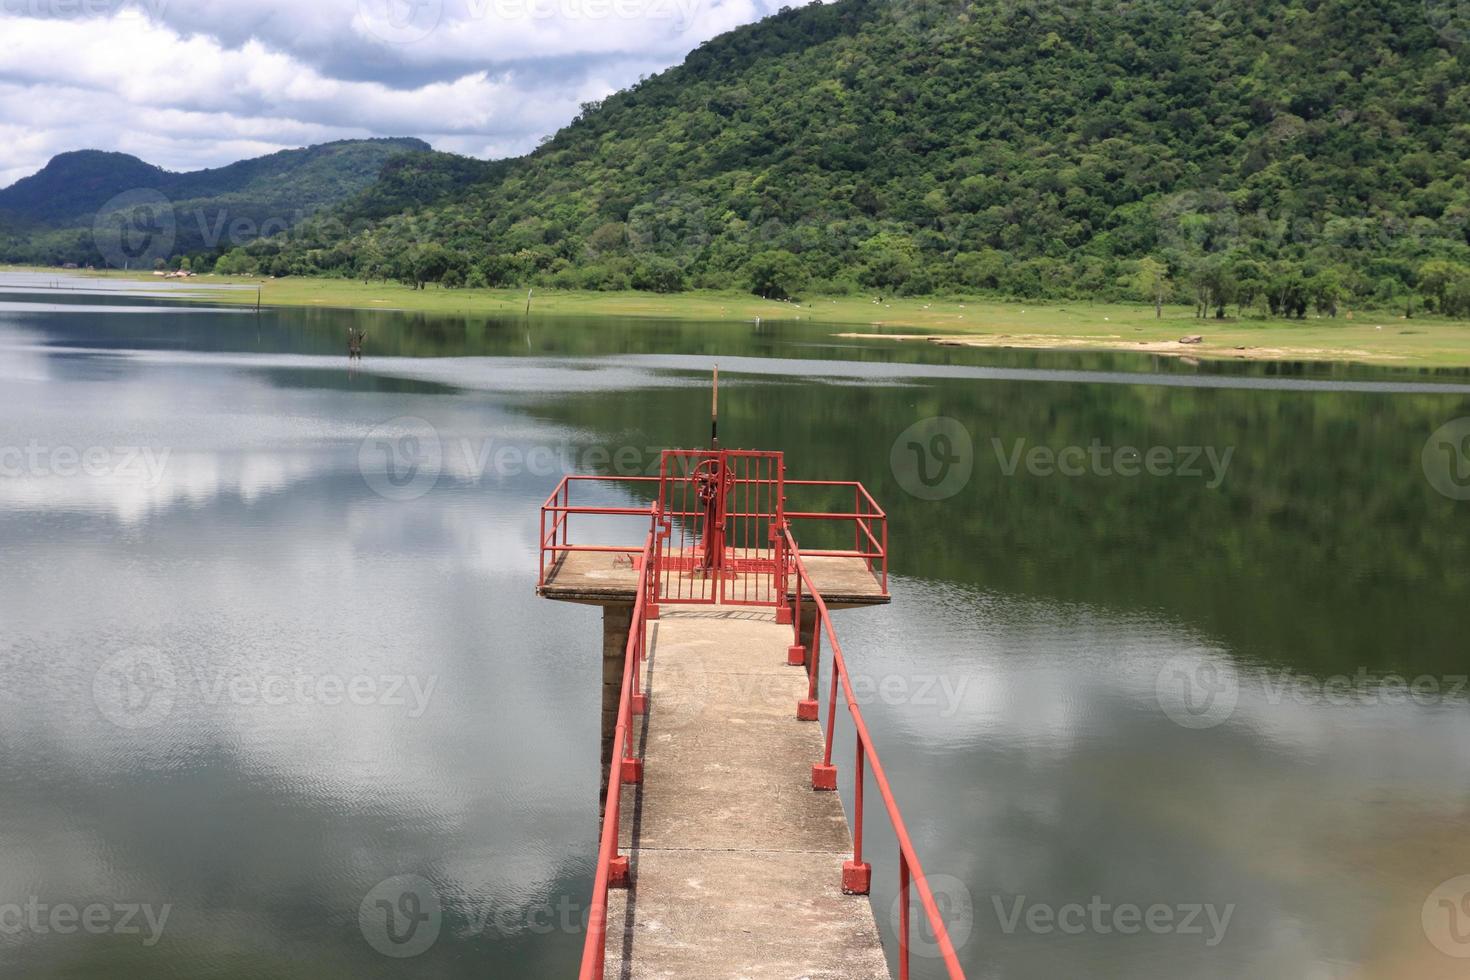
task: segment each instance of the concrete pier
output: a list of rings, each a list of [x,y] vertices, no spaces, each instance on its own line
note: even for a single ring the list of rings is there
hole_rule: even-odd
[[[642,783],[623,786],[621,845],[630,859],[632,889],[610,892],[607,976],[712,980],[791,980],[799,977],[877,980],[890,976],[868,898],[841,893],[842,865],[853,853],[838,793],[813,791],[810,765],[821,758],[821,725],[796,720],[796,702],[807,694],[806,672],[786,664],[793,628],[777,624],[770,608],[665,605],[660,619],[648,624],[650,649],[644,677],[649,712],[638,719],[636,751],[644,759]]]
[[[787,480],[781,453],[714,449],[665,451],[652,504],[639,506],[652,489],[649,478],[568,476],[542,505],[538,593],[549,599],[603,606],[601,697],[604,810],[590,924],[580,974],[586,980],[887,980],[890,970],[869,899],[870,867],[854,860],[852,839],[830,766],[823,766],[824,734],[805,668],[819,623],[813,592],[832,610],[887,603],[887,517],[864,487],[851,481]],[[801,549],[792,521],[851,526],[853,550]],[[639,530],[632,540],[599,533],[595,544],[572,531],[594,517],[614,519]],[[789,510],[786,487],[843,502],[836,511]],[[589,483],[619,490],[622,499],[584,501]],[[901,818],[891,813],[900,842],[906,841]],[[871,746],[863,750],[882,780]],[[818,641],[829,663],[831,643]]]
[[[601,785],[598,798],[600,805],[605,802],[622,685],[625,653],[632,619],[632,602],[614,602],[603,604],[601,730]]]

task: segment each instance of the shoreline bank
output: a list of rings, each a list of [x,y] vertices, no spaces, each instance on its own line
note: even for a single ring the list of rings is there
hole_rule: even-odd
[[[1195,318],[1191,307],[1170,306],[1156,319],[1152,305],[1080,302],[1022,303],[975,297],[903,298],[860,295],[809,297],[797,302],[770,300],[738,292],[694,291],[674,294],[574,291],[536,288],[529,293],[530,316],[665,318],[717,322],[806,321],[834,326],[833,336],[843,339],[933,343],[940,346],[1050,350],[1128,351],[1200,359],[1349,361],[1383,366],[1470,368],[1470,323],[1431,317],[1407,319],[1398,313],[1352,311],[1337,318],[1311,317],[1304,320]],[[147,274],[2,267],[7,271],[157,283],[189,291],[182,300],[237,306],[255,306],[257,286],[263,306],[386,311],[460,317],[526,316],[528,293],[519,289],[413,289],[402,284],[331,279],[207,276],[167,280]],[[1200,336],[1199,343],[1181,343],[1182,338]]]

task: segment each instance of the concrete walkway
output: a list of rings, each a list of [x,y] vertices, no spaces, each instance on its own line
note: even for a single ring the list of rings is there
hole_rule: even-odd
[[[637,749],[644,755],[644,782],[623,787],[621,844],[631,861],[633,889],[610,892],[606,975],[627,980],[685,978],[704,980],[876,980],[890,977],[868,898],[840,893],[842,861],[851,858],[851,842],[838,793],[812,791],[810,769],[823,750],[820,724],[795,720],[795,703],[806,695],[806,672],[785,664],[792,628],[777,625],[769,608],[664,605],[661,619],[650,623],[650,652],[645,677],[650,709],[639,721]]]

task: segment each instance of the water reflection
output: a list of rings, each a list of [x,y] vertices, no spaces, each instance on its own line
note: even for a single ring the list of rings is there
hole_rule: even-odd
[[[1191,367],[1130,356],[880,348],[831,342],[821,327],[460,321],[325,312],[44,312],[0,304],[0,447],[22,453],[0,479],[0,624],[0,903],[141,903],[172,908],[162,938],[0,931],[0,976],[566,976],[578,959],[580,915],[596,841],[597,610],[535,600],[536,507],[562,472],[645,468],[662,447],[704,439],[705,368],[717,356],[728,379],[720,432],[735,444],[786,449],[793,476],[861,478],[890,511],[895,604],[839,618],[850,662],[870,682],[865,709],[924,856],[972,911],[964,958],[973,976],[1294,977],[1459,975],[1425,937],[1420,909],[1437,883],[1470,870],[1461,828],[1470,806],[1470,710],[1461,691],[1467,526],[1461,508],[1427,483],[1418,456],[1429,432],[1470,409],[1462,377],[1318,365]],[[1111,446],[1234,448],[1224,481],[1003,472],[1016,441],[1057,450],[1097,439]],[[1222,938],[1006,927],[1011,909],[1091,901],[1234,907]],[[912,497],[889,465],[892,440],[916,419],[955,417],[973,437],[973,475],[947,500]],[[360,926],[360,907],[382,881],[424,881],[443,912],[435,942],[418,958],[382,956]],[[413,494],[382,491],[393,456],[422,421],[438,445],[434,477]],[[892,846],[870,826],[879,919],[893,899]],[[1386,700],[1379,682],[1393,673],[1444,683],[1429,700]],[[341,338],[371,319],[372,344],[351,376]],[[1367,674],[1339,699],[1312,684]]]

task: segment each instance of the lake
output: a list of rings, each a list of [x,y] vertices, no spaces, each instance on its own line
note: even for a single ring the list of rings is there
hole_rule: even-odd
[[[722,444],[785,451],[790,477],[862,480],[889,512],[893,604],[835,618],[876,742],[972,977],[1285,978],[1463,976],[1470,944],[1455,906],[1470,889],[1470,743],[1466,601],[1470,589],[1470,457],[1470,374],[1301,364],[1196,363],[1137,355],[963,349],[834,338],[833,326],[529,319],[481,320],[319,310],[249,312],[185,305],[169,289],[0,274],[0,746],[0,977],[564,977],[576,971],[598,832],[600,628],[597,609],[536,599],[538,507],[563,474],[646,470],[661,447],[700,446],[707,437],[708,369],[720,362]],[[363,925],[384,884],[408,874],[429,882],[440,911],[431,945],[408,958]],[[888,930],[895,887],[891,835],[870,824],[875,911]],[[432,472],[399,473],[379,448],[433,439]],[[348,365],[347,329],[367,330],[367,358]]]

